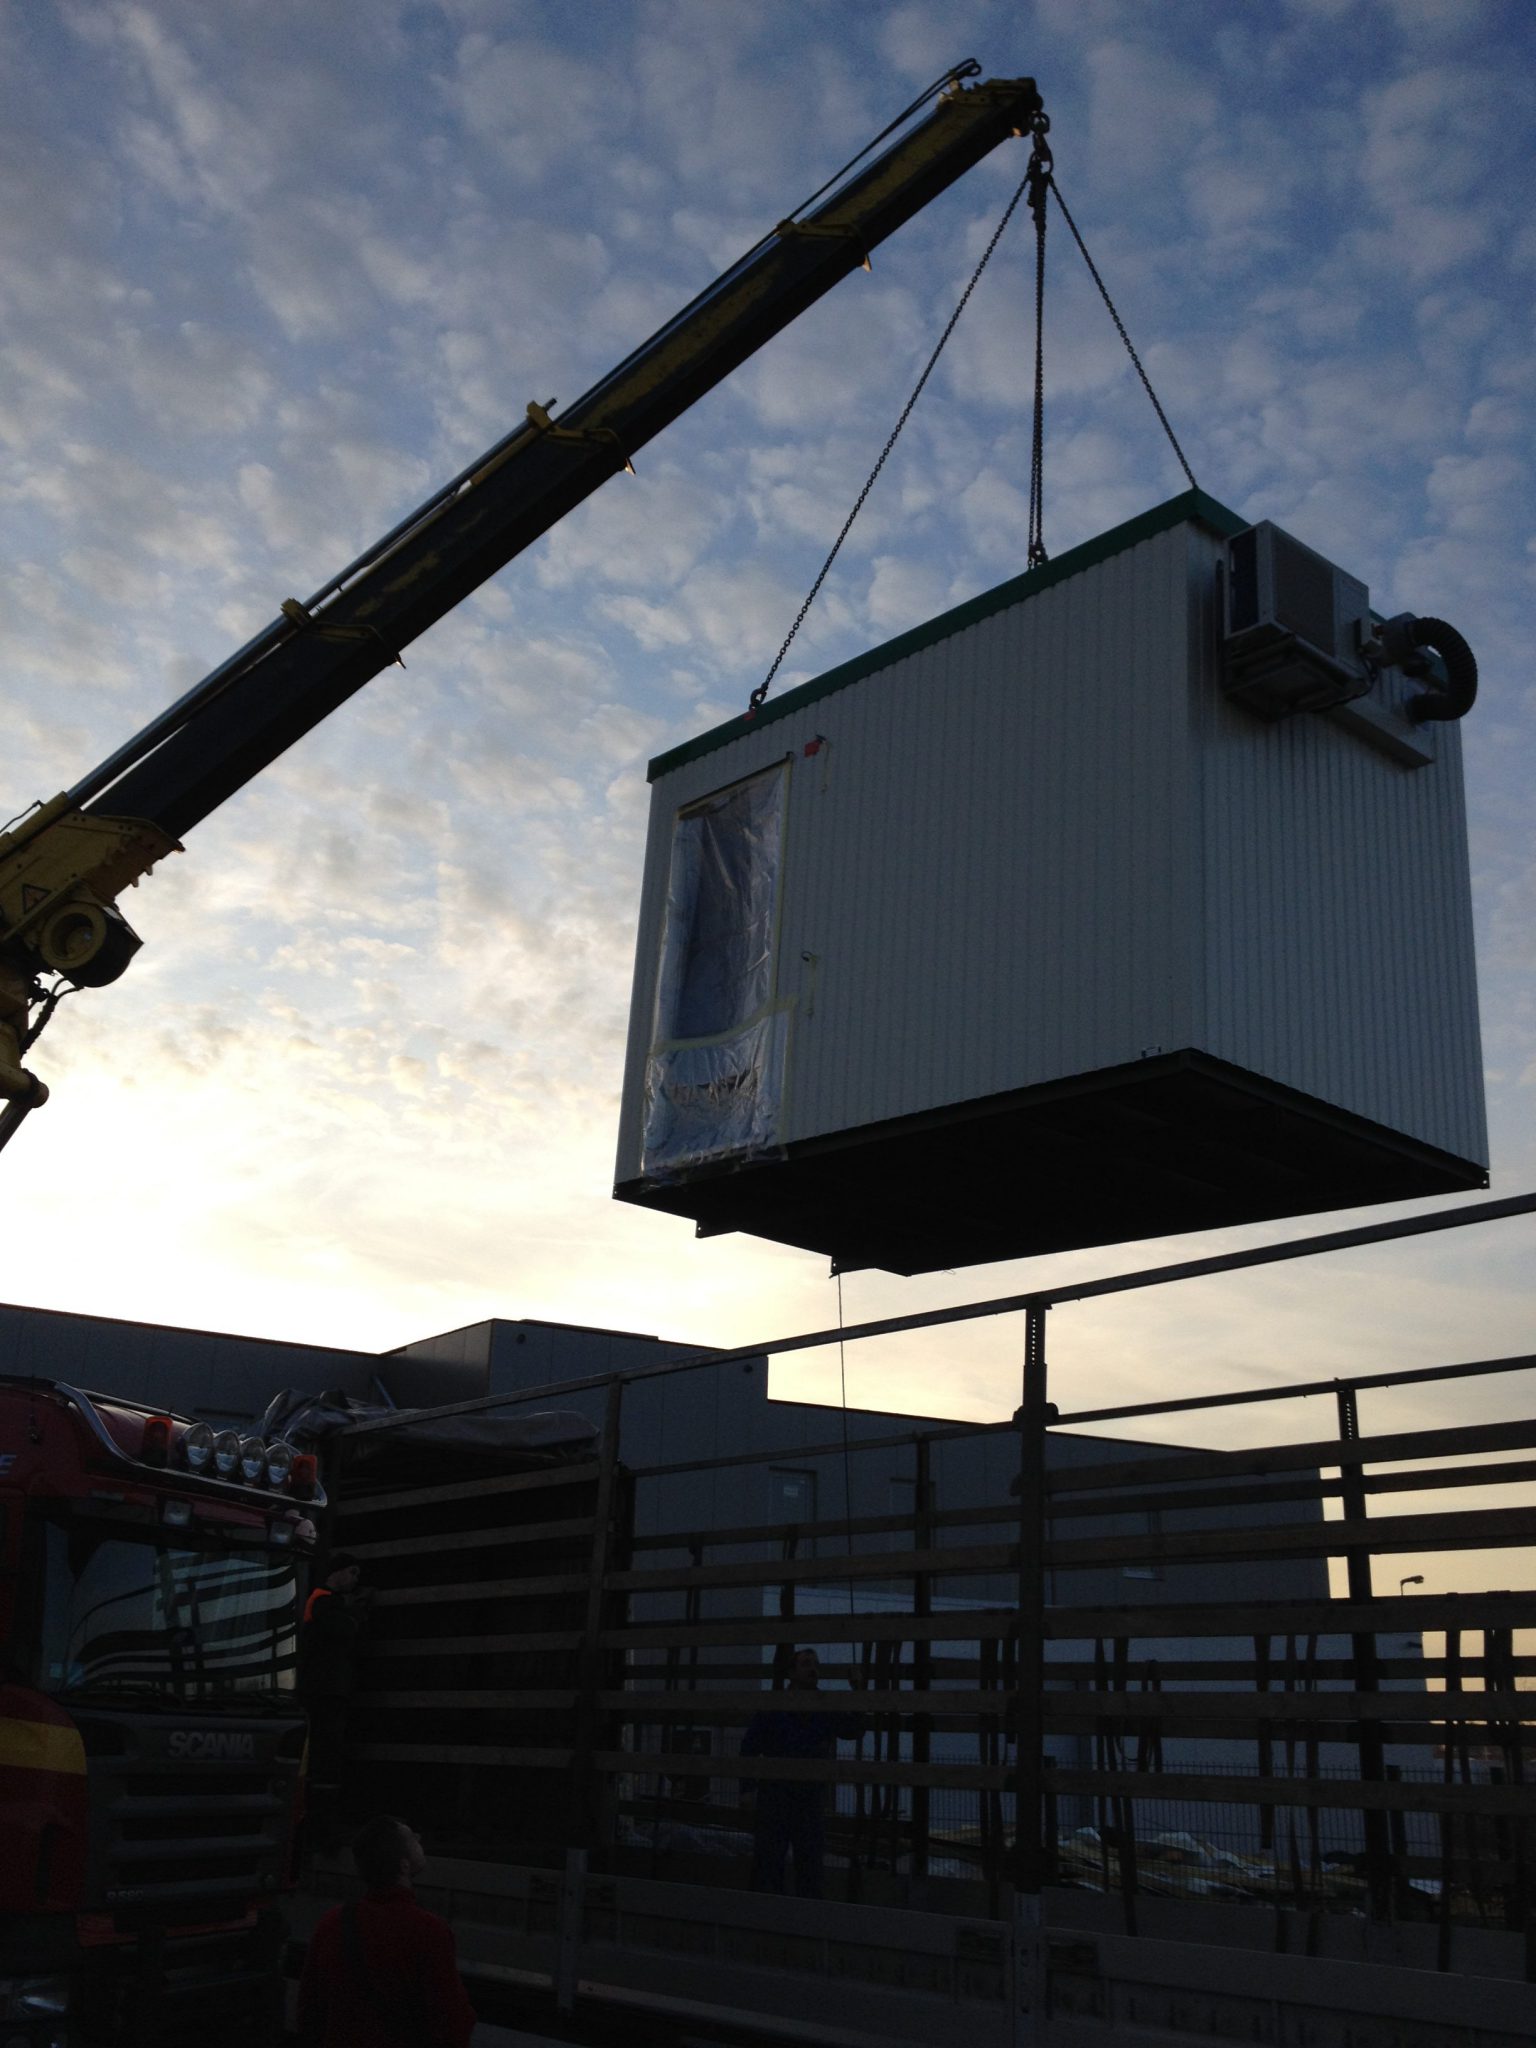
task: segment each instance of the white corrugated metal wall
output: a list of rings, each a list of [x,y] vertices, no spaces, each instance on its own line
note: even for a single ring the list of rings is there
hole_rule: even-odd
[[[1404,767],[1327,717],[1303,715],[1269,727],[1225,700],[1219,688],[1214,591],[1220,543],[1211,538],[1193,551],[1204,618],[1198,640],[1204,681],[1191,692],[1193,746],[1200,765],[1204,976],[1197,1042],[1212,1054],[1469,1160],[1487,1160],[1460,733],[1454,722],[1420,729],[1435,758],[1428,767]]]

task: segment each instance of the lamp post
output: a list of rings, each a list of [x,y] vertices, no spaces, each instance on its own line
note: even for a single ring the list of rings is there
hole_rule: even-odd
[[[1399,1584],[1400,1598],[1408,1585],[1423,1585],[1424,1577],[1421,1573],[1401,1578]]]

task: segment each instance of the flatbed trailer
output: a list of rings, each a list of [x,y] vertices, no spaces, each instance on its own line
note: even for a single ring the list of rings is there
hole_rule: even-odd
[[[356,1811],[389,1797],[423,1830],[431,1860],[420,1895],[455,1924],[466,1979],[485,2017],[585,2038],[759,2042],[1053,2044],[1058,2048],[1236,2038],[1343,2048],[1504,2048],[1536,2032],[1536,1598],[1525,1563],[1536,1529],[1536,1430],[1523,1389],[1536,1353],[1168,1400],[1168,1413],[1326,1396],[1335,1427],[1300,1443],[1248,1434],[1219,1449],[1145,1444],[1133,1455],[1045,1458],[1046,1433],[1113,1422],[1102,1408],[1055,1414],[1036,1393],[1010,1420],[856,1440],[847,1453],[911,1456],[911,1512],[682,1528],[659,1512],[680,1467],[622,1463],[619,1424],[636,1375],[602,1375],[439,1411],[534,1413],[601,1388],[605,1423],[586,1443],[455,1479],[419,1466],[420,1487],[328,1467],[337,1542],[361,1556],[379,1591],[354,1733]],[[739,1759],[736,1737],[756,1710],[798,1711],[779,1683],[792,1648],[809,1642],[861,1674],[867,1731],[830,1759]],[[829,1806],[826,1899],[754,1893],[742,1778],[820,1782]],[[1503,1550],[1514,1587],[1402,1595],[1403,1565]],[[988,1501],[945,1494],[953,1447],[980,1439],[1006,1454],[1016,1478]],[[354,1884],[337,1839],[313,1860],[294,1917],[295,1941]],[[1390,1415],[1394,1389],[1454,1385],[1464,1419],[1429,1428]],[[1152,1275],[1157,1284],[1286,1255],[1269,1248]],[[1279,1568],[1300,1562],[1317,1584],[1310,1597],[1275,1597]],[[355,1429],[354,1445],[388,1443],[406,1420],[382,1416]],[[1046,1300],[1034,1299],[1029,1362],[1041,1371]],[[1469,1223],[1536,1210],[1523,1198],[1466,1212]],[[748,1450],[711,1461],[733,1472],[783,1455]],[[827,1440],[796,1455],[842,1459],[831,1416]],[[1456,1227],[1441,1214],[1371,1234]],[[728,1352],[662,1370],[730,1366]],[[1359,1236],[1310,1241],[1320,1254]]]
[[[482,2019],[592,2042],[824,2043],[824,2048],[929,2048],[959,2042],[966,2048],[1102,2048],[1214,2040],[1301,2041],[1318,2048],[1526,2048],[1534,2007],[1521,1935],[1469,1932],[1457,1968],[1438,1969],[1434,1928],[1373,1929],[1299,1912],[1163,1901],[1137,1934],[1126,1934],[1118,1904],[1077,1891],[1048,1891],[1038,1934],[1013,1921],[774,1897],[642,1879],[584,1875],[572,1881],[549,1871],[435,1858],[421,1901],[454,1922],[463,1976]],[[343,1858],[328,1857],[313,1870],[294,1928],[301,1940],[323,1909],[355,1891]]]

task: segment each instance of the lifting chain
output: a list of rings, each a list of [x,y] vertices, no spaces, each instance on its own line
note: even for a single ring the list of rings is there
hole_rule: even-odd
[[[754,718],[765,700],[775,676],[915,406],[1017,206],[1024,197],[1030,180],[1028,173],[1011,198],[978,263],[873,468],[762,682],[751,693],[745,718]]]
[[[1046,139],[1050,129],[1049,117],[1042,112],[1036,115],[1031,125],[1033,147],[1026,178],[1030,208],[1036,227],[1035,352],[1027,565],[1031,569],[1044,564],[1048,558],[1043,538],[1043,460],[1044,402],[1043,331],[1047,209],[1054,159]]]

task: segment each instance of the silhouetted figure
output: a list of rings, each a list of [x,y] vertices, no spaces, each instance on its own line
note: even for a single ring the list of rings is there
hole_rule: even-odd
[[[824,1884],[826,1784],[769,1779],[756,1782],[752,1889],[781,1894],[785,1889],[786,1860],[793,1858],[796,1894],[819,1899]],[[833,1757],[839,1737],[855,1738],[864,1732],[865,1717],[852,1713],[769,1710],[755,1716],[744,1732],[740,1756],[810,1760]],[[817,1651],[804,1647],[793,1654],[788,1689],[796,1693],[817,1692],[821,1681]]]
[[[312,1783],[333,1785],[339,1777],[359,1653],[368,1620],[368,1595],[360,1590],[362,1568],[356,1559],[343,1553],[331,1559],[324,1583],[311,1592],[306,1603],[298,1644],[299,1693],[310,1719],[309,1774]]]
[[[368,1889],[361,1901],[331,1909],[317,1924],[306,1955],[299,1995],[299,2038],[304,2048],[468,2048],[476,2017],[457,1970],[454,1935],[445,1921],[415,1904],[411,1886],[426,1862],[420,1839],[406,1822],[382,1815],[366,1824],[352,1843],[353,1859]]]

